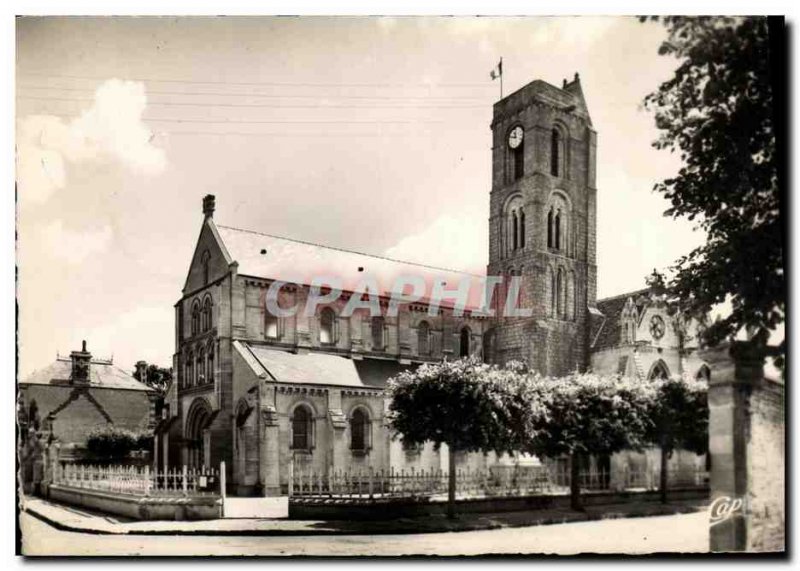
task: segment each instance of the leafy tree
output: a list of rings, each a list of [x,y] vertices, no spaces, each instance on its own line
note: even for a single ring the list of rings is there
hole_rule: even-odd
[[[776,131],[784,127],[776,120],[772,86],[775,80],[770,66],[780,54],[770,50],[770,41],[783,40],[783,26],[763,17],[662,17],[668,38],[660,45],[659,53],[679,60],[675,74],[644,99],[645,107],[654,112],[656,125],[661,132],[653,146],[679,153],[683,164],[676,175],[655,185],[655,189],[672,202],[665,215],[693,219],[708,234],[707,242],[678,260],[673,269],[676,273],[667,286],[689,314],[706,314],[716,305],[729,298],[733,308],[729,315],[709,325],[703,333],[704,342],[713,345],[747,327],[762,341],[784,320],[786,291],[783,255],[782,199],[779,190],[779,149],[776,144]]]
[[[87,439],[86,445],[87,449],[95,458],[110,461],[120,460],[126,458],[132,450],[148,449],[152,444],[151,435],[138,433],[111,425],[107,425],[92,430]]]
[[[161,397],[165,396],[172,380],[173,376],[172,368],[164,368],[154,364],[148,364],[145,370],[145,377],[143,380],[138,370],[135,370],[132,374],[132,376],[158,392]]]
[[[423,365],[412,371],[404,371],[389,381],[390,401],[389,426],[402,437],[404,445],[419,445],[431,440],[437,448],[446,443],[449,451],[448,517],[454,517],[456,481],[455,452],[514,452],[524,449],[533,434],[537,416],[545,413],[535,386],[519,365],[514,363],[502,367],[484,364],[471,357],[455,361]]]
[[[615,376],[604,376],[574,373],[565,377],[552,379],[544,378],[536,380],[537,392],[541,397],[547,414],[536,416],[527,451],[537,455],[552,458],[566,455],[570,456],[570,485],[571,505],[574,510],[582,510],[580,495],[579,464],[580,457],[592,454],[611,454],[627,449],[641,449],[646,442],[646,436],[652,432],[652,423],[649,417],[654,396],[653,389],[649,384],[635,382]]]
[[[708,449],[708,385],[703,382],[688,382],[679,378],[653,381],[655,393],[654,398],[650,401],[652,407],[650,413],[652,423],[646,440],[660,447],[661,472],[660,477],[660,492],[662,504],[667,502],[668,476],[668,460],[676,449],[684,449],[700,454],[706,453]]]

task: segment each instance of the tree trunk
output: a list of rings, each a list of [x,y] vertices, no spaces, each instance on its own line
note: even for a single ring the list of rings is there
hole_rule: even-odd
[[[579,479],[580,475],[579,454],[573,451],[570,458],[570,501],[572,510],[583,511],[580,495],[580,483]]]
[[[667,500],[668,474],[668,461],[669,453],[665,445],[663,443],[660,449],[660,465],[661,469],[660,476],[660,497],[661,503],[666,504]]]
[[[455,450],[452,446],[448,445],[448,493],[447,516],[450,520],[455,518],[455,504],[456,482]]]

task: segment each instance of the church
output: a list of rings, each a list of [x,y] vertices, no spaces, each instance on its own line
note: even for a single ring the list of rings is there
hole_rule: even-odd
[[[175,376],[157,429],[155,459],[158,466],[215,466],[225,460],[230,492],[241,496],[285,494],[291,470],[325,473],[373,468],[447,469],[447,447],[406,448],[386,429],[384,389],[388,378],[411,366],[471,355],[496,363],[522,359],[544,375],[562,375],[575,370],[591,370],[643,379],[671,376],[704,377],[709,369],[693,355],[694,324],[678,323],[649,288],[598,301],[596,247],[597,208],[596,167],[597,137],[577,74],[559,88],[537,79],[494,104],[492,125],[492,186],[490,192],[488,276],[520,277],[519,306],[531,309],[525,316],[490,315],[471,305],[464,309],[422,297],[377,315],[363,310],[343,311],[354,286],[366,274],[388,281],[399,275],[420,275],[425,283],[451,287],[467,274],[223,225],[214,219],[215,197],[205,196],[199,236],[180,298],[175,305]],[[321,272],[341,277],[344,294],[316,307],[313,313],[270,311],[266,295],[279,282],[278,307],[297,307],[314,294],[310,281]],[[457,455],[458,467],[478,468],[520,460],[488,454]],[[628,453],[598,461],[607,468],[620,461],[651,465],[657,455]],[[387,292],[379,301],[382,311],[392,305]],[[671,461],[696,463],[700,460],[679,455]]]

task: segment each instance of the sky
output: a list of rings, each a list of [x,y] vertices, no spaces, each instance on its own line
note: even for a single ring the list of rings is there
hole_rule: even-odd
[[[215,194],[217,223],[407,260],[483,273],[488,259],[488,211],[491,182],[491,111],[501,86],[488,75],[502,56],[506,95],[538,78],[558,86],[578,72],[598,139],[597,162],[598,212],[598,296],[606,297],[641,288],[653,268],[664,269],[705,239],[689,222],[662,217],[669,204],[651,188],[681,166],[677,157],[650,145],[657,135],[652,115],[642,108],[642,98],[670,76],[677,62],[656,53],[665,31],[659,25],[621,17],[420,18],[224,17],[100,18],[17,18],[16,45],[17,242],[20,372],[22,377],[79,347],[84,338],[91,352],[130,370],[138,359],[170,367],[174,344],[174,313],[202,221],[201,197]]]

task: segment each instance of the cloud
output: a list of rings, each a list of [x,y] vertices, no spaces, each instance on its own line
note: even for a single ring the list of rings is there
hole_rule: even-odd
[[[65,228],[61,220],[56,220],[42,230],[41,235],[41,246],[46,249],[48,254],[59,260],[63,260],[71,264],[79,264],[91,256],[105,251],[110,244],[113,235],[111,227],[107,225],[97,230],[82,230],[78,232]]]
[[[137,173],[151,175],[161,173],[166,165],[164,151],[152,144],[152,132],[141,119],[147,103],[144,85],[139,82],[110,79],[102,84],[95,92],[92,106],[73,120],[66,121],[59,117],[47,115],[33,115],[21,119],[18,124],[17,161],[18,193],[21,199],[37,203],[45,202],[56,190],[64,187],[67,181],[67,165],[92,162],[116,162]]]
[[[484,274],[488,257],[488,228],[486,217],[475,214],[464,213],[460,215],[445,214],[437,218],[427,227],[418,233],[409,235],[385,251],[385,255],[389,257],[451,269]]]

